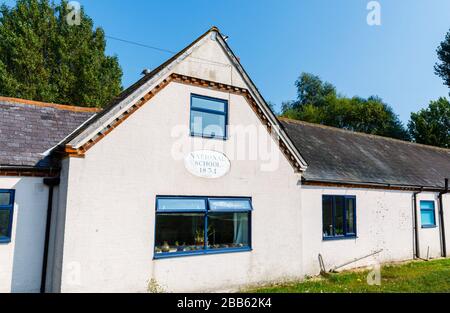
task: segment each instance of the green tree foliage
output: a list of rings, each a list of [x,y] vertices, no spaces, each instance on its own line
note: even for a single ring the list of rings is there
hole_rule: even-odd
[[[412,113],[410,121],[408,125],[409,130],[412,137],[415,142],[420,143],[438,146],[446,148],[450,148],[450,102],[445,98],[441,98],[436,101],[431,101],[428,107],[416,113]]]
[[[435,68],[435,73],[443,79],[446,86],[447,85],[450,89],[450,30],[446,35],[445,39],[440,45],[437,50],[437,51],[439,62],[436,63]]]
[[[348,98],[340,95],[336,92],[336,88],[330,83],[324,82],[317,76],[307,73],[302,73],[296,83],[298,97],[297,100],[286,102],[282,104],[282,116],[295,119],[356,131],[406,140],[410,138],[408,133],[399,119],[394,113],[391,107],[385,103],[378,97],[373,96],[366,99],[359,97]]]
[[[104,31],[100,28],[93,29],[93,22],[81,8],[79,25],[70,25],[67,21],[67,15],[73,11],[67,7],[67,0],[62,0],[59,6],[48,0],[17,0],[16,5],[10,8],[5,5],[0,6],[0,95],[44,101],[93,107],[102,107],[121,91],[121,82],[122,72],[116,56],[105,56],[105,49],[106,44]]]
[[[297,88],[298,98],[298,105],[303,105],[312,104],[317,107],[321,107],[327,105],[329,102],[329,100],[335,98],[337,94],[335,87],[331,84],[327,82],[322,82],[319,77],[309,73],[302,73],[298,80],[297,80],[295,84]]]

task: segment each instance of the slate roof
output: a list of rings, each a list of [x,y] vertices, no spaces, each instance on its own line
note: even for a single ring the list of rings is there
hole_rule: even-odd
[[[56,145],[93,115],[97,109],[75,107],[44,103],[20,99],[0,97],[0,167],[29,167],[48,168],[56,165],[48,158],[42,155],[45,152]]]
[[[431,187],[444,188],[444,178],[450,178],[450,150],[402,141],[394,139],[354,132],[326,126],[280,118],[281,123],[291,139],[307,161],[308,167],[304,174],[304,180],[309,181],[381,184],[386,184],[402,186]]]

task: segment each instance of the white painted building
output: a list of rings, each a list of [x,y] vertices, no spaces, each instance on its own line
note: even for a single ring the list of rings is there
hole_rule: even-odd
[[[186,48],[126,90],[103,111],[41,103],[18,99],[0,98],[0,133],[0,292],[142,292],[159,290],[180,292],[226,290],[253,284],[299,278],[320,273],[319,254],[326,269],[356,267],[375,263],[444,256],[450,247],[450,196],[445,194],[444,179],[450,176],[450,150],[340,130],[334,128],[277,118],[272,112],[217,29],[213,27]]]

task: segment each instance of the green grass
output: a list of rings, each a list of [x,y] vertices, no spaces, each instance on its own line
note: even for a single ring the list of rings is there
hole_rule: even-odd
[[[427,262],[425,261],[413,261],[405,264],[397,265],[386,265],[381,268],[381,285],[370,285],[366,282],[369,271],[348,271],[335,274],[330,274],[325,278],[312,278],[304,281],[273,285],[247,290],[248,292],[265,293],[365,293],[369,292],[400,293],[404,292],[423,293],[450,292],[450,259],[441,259]]]

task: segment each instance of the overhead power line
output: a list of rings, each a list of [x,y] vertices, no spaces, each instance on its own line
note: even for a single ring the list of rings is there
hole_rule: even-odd
[[[106,38],[133,45],[145,48],[154,50],[155,51],[166,53],[174,55],[177,53],[168,49],[158,47],[145,44],[130,40],[120,38],[112,36],[106,35],[105,36]],[[219,62],[205,59],[196,57],[190,56],[190,58],[195,59],[199,61],[204,61],[202,62],[197,62],[206,64],[208,63],[211,64],[215,64],[227,67],[231,65],[228,64]],[[196,62],[194,61],[189,61],[192,62]]]
[[[176,52],[171,51],[167,49],[161,48],[156,47],[140,43],[128,40],[115,37],[107,35],[105,35],[105,37],[113,40],[120,41],[126,43],[151,49],[158,51],[167,53],[172,54],[176,54]]]

